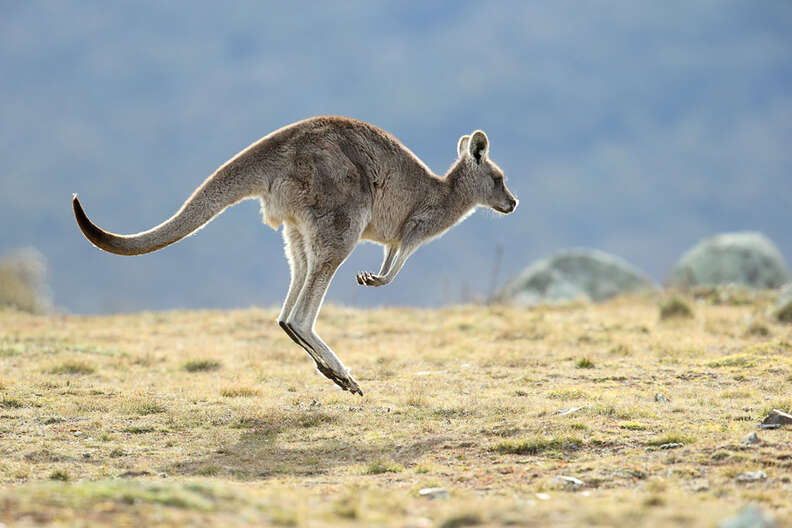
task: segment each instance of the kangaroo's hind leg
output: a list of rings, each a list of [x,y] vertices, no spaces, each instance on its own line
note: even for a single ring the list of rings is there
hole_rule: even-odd
[[[291,280],[288,292],[277,321],[286,334],[297,344],[302,347],[315,362],[317,369],[325,376],[333,379],[332,372],[321,356],[303,339],[293,331],[287,323],[288,318],[295,304],[305,282],[308,264],[308,254],[305,247],[305,242],[296,225],[291,223],[284,223],[283,234],[287,259],[290,265],[291,275]]]
[[[291,223],[284,223],[283,232],[285,254],[290,266],[291,280],[288,292],[280,313],[277,318],[278,323],[294,342],[301,346],[318,362],[318,358],[314,357],[315,353],[290,329],[286,322],[296,302],[305,280],[307,269],[307,256],[303,239],[296,225]]]
[[[307,257],[307,270],[303,286],[286,321],[287,326],[303,344],[308,346],[319,358],[317,365],[321,373],[345,390],[362,395],[362,391],[347,369],[333,351],[315,332],[314,326],[328,287],[336,271],[354,248],[358,241],[363,226],[350,226],[348,213],[340,211],[328,214],[336,218],[329,221],[323,218],[308,226],[301,226],[301,233],[304,238]],[[345,230],[333,228],[339,224],[339,216],[347,219]]]

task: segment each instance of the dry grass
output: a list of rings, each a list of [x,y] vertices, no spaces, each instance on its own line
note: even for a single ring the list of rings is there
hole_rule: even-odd
[[[171,312],[102,317],[40,316],[0,310],[0,523],[82,525],[273,525],[450,526],[487,525],[712,526],[747,503],[756,503],[780,520],[792,517],[789,495],[792,490],[792,429],[756,430],[763,414],[774,407],[792,411],[792,326],[762,319],[768,306],[760,297],[747,304],[696,302],[695,318],[660,319],[657,298],[639,297],[601,305],[527,309],[463,306],[434,310],[401,309],[363,310],[326,307],[318,329],[352,369],[367,396],[362,398],[343,393],[316,372],[306,355],[273,323],[277,310]],[[418,489],[439,486],[449,490],[449,498],[432,500],[418,495]],[[557,475],[575,476],[586,484],[576,492],[557,485]],[[737,474],[764,470],[765,480],[740,483]],[[757,430],[761,443],[745,447],[741,439]],[[768,332],[748,330],[758,317]]]

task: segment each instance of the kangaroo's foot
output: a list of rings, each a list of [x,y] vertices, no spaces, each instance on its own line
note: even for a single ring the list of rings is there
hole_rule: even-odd
[[[368,286],[380,286],[386,284],[384,277],[375,274],[371,272],[359,272],[356,276],[357,284]]]
[[[343,369],[339,372],[330,367],[320,353],[290,325],[286,322],[282,321],[277,322],[292,339],[292,340],[303,348],[315,362],[317,370],[323,375],[332,381],[342,389],[349,391],[354,394],[363,395],[362,391],[357,383],[351,375]]]
[[[354,394],[358,394],[363,397],[363,393],[359,386],[349,373],[348,373],[342,378],[334,371],[324,366],[320,363],[316,362],[317,370],[337,385],[343,390],[347,390]]]

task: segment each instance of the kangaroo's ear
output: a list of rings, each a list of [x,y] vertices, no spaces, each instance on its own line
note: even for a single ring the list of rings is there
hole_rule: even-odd
[[[460,138],[458,142],[458,154],[460,158],[462,157],[467,150],[470,137],[469,135],[465,135],[461,137]]]
[[[468,146],[471,156],[478,162],[488,155],[489,142],[485,132],[478,130],[471,135]]]

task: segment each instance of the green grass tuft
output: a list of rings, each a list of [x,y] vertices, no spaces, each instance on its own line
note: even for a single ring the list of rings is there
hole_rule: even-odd
[[[58,481],[64,481],[64,482],[69,480],[69,476],[67,472],[60,470],[55,470],[49,475],[49,479],[51,480]]]
[[[462,513],[457,513],[444,520],[439,526],[439,528],[460,528],[468,526],[476,526],[482,524],[483,521],[479,513],[471,512],[466,512]]]
[[[649,429],[647,425],[634,421],[622,422],[624,423],[619,424],[619,428],[634,431],[641,431]]]
[[[781,308],[776,312],[776,317],[779,322],[786,323],[792,323],[792,302],[790,302]]]
[[[695,438],[679,433],[668,433],[649,441],[644,445],[656,447],[665,444],[678,443],[688,445],[695,442]]]
[[[594,363],[592,361],[585,357],[583,357],[576,362],[575,367],[581,369],[590,369],[595,367]]]
[[[199,360],[190,360],[184,364],[184,369],[189,372],[206,372],[211,371],[218,370],[221,366],[220,362],[210,359],[201,359]]]
[[[579,389],[571,388],[563,388],[561,389],[557,389],[549,392],[548,397],[552,399],[556,399],[565,401],[572,400],[589,399],[590,395],[586,392]]]
[[[156,430],[152,427],[140,426],[134,426],[123,429],[122,432],[133,434],[143,434],[153,432]]]
[[[0,408],[9,409],[15,409],[23,407],[24,405],[20,400],[4,396],[0,401]]]
[[[49,373],[55,374],[78,375],[86,375],[94,373],[95,369],[92,365],[82,361],[66,361],[49,369]]]
[[[576,451],[582,448],[584,444],[583,440],[577,437],[571,436],[564,436],[542,437],[536,437],[519,440],[505,440],[495,445],[492,450],[501,454],[536,455],[546,452],[567,452]]]
[[[378,461],[371,462],[365,469],[364,474],[374,475],[378,474],[391,473],[397,473],[403,471],[403,467],[399,465],[392,462]]]
[[[223,397],[235,398],[236,397],[251,397],[259,395],[259,391],[255,389],[247,387],[227,387],[220,392]]]
[[[686,302],[676,297],[674,297],[660,305],[660,313],[659,315],[661,320],[676,319],[689,319],[694,317],[693,311]]]
[[[748,368],[756,366],[755,358],[756,357],[744,354],[733,354],[708,363],[708,366],[717,368],[718,367],[731,367]]]
[[[151,400],[144,400],[133,403],[131,407],[131,411],[142,416],[163,413],[167,410],[165,406],[155,401]]]

